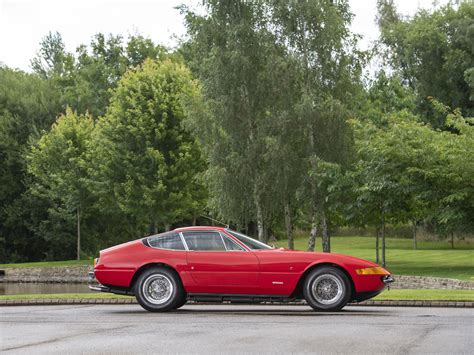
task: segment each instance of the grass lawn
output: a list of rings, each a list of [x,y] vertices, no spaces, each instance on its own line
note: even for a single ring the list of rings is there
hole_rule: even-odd
[[[373,299],[378,300],[428,300],[451,301],[474,301],[474,290],[393,290],[385,291]],[[124,296],[105,293],[73,293],[69,294],[35,294],[13,295],[0,295],[0,300],[30,300],[53,299],[97,299],[108,298],[119,299],[130,298],[130,296]]]
[[[383,292],[374,298],[374,300],[426,300],[449,301],[474,301],[474,290],[436,290],[414,289],[391,289]]]
[[[0,295],[0,300],[31,300],[54,299],[101,299],[105,298],[110,299],[124,299],[132,297],[128,296],[117,295],[110,293],[89,292],[91,293],[72,293],[50,294],[31,294],[9,295]]]
[[[418,250],[413,250],[412,241],[409,239],[388,238],[386,241],[386,253],[387,267],[392,273],[402,275],[410,275],[444,277],[457,279],[474,281],[474,245],[471,243],[459,243],[455,244],[455,249],[451,249],[449,242],[445,241],[435,242],[426,242],[422,241],[418,242]],[[331,252],[350,255],[366,259],[375,262],[375,238],[371,237],[331,237]],[[295,241],[295,249],[301,250],[305,250],[307,245],[307,238],[297,238]],[[287,240],[280,240],[274,244],[281,247],[287,247]],[[318,237],[316,250],[321,250],[321,239]]]
[[[66,266],[84,266],[93,265],[93,260],[68,260],[66,261],[56,261],[36,262],[22,263],[4,264],[0,264],[0,268],[25,267],[43,267]]]

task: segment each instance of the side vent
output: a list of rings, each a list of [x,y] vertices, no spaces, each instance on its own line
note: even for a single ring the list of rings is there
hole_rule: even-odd
[[[143,240],[142,238],[142,242],[145,246],[150,247],[152,246],[149,244],[148,238],[144,238]]]

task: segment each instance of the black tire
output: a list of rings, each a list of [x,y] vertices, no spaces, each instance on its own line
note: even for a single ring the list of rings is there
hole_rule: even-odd
[[[185,293],[179,277],[174,271],[164,267],[154,267],[145,270],[140,274],[135,283],[135,295],[138,302],[144,309],[153,312],[163,312],[175,309],[177,305],[181,302]]]
[[[306,301],[315,311],[327,311],[329,312],[341,310],[349,301],[351,296],[351,284],[347,275],[342,271],[337,268],[328,266],[323,266],[312,270],[305,278],[303,286],[303,294]]]
[[[187,302],[187,294],[183,292],[183,295],[181,299],[174,308],[174,309],[178,309],[185,305]]]

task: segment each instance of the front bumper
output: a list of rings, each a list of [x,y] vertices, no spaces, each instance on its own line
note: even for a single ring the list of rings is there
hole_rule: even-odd
[[[381,280],[383,284],[389,288],[391,283],[395,282],[394,277],[393,279],[392,275],[387,275],[383,276]]]
[[[360,292],[356,293],[354,297],[353,296],[353,301],[360,302],[370,299],[376,296],[382,292],[386,289],[390,289],[390,285],[395,281],[392,275],[384,275],[380,279],[384,286],[374,291],[370,291]]]

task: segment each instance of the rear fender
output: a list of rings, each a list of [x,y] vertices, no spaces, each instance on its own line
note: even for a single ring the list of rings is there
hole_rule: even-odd
[[[135,272],[130,282],[129,289],[133,289],[137,279],[142,272],[150,268],[157,267],[163,267],[168,269],[174,273],[178,278],[183,286],[184,289],[187,290],[186,289],[185,285],[189,283],[186,282],[186,276],[184,277],[184,281],[180,273],[172,266],[166,263],[159,261],[154,261],[145,264],[139,267]]]

